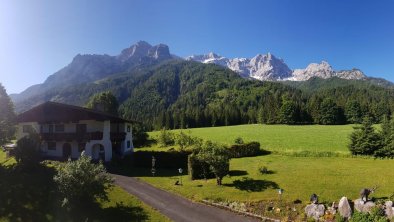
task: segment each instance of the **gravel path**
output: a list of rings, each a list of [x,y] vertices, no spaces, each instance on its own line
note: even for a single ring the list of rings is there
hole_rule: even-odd
[[[112,174],[115,180],[115,184],[121,187],[129,193],[135,196],[144,202],[157,210],[175,222],[225,222],[235,222],[240,221],[244,222],[249,221],[261,221],[259,219],[242,216],[226,210],[198,203],[196,203],[184,198],[154,187],[151,185],[141,181],[135,178]]]

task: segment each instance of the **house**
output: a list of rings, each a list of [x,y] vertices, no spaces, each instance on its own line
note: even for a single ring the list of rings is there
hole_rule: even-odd
[[[35,132],[39,134],[42,141],[41,146],[41,150],[44,155],[48,157],[59,158],[78,158],[82,151],[96,160],[110,161],[113,155],[123,155],[133,152],[132,133],[132,129],[131,125],[133,122],[105,113],[81,107],[53,102],[46,102],[18,115],[17,118],[18,125],[17,134],[17,140],[27,135],[31,132]]]

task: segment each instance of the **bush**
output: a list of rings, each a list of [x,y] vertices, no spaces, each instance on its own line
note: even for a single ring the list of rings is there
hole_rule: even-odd
[[[138,167],[143,167],[148,168],[152,167],[152,156],[154,156],[156,160],[155,165],[156,168],[186,168],[187,166],[189,152],[166,152],[146,151],[137,151],[139,152],[134,152],[131,156],[132,165]]]
[[[234,141],[235,144],[240,144],[238,145],[243,144],[244,144],[244,142],[242,138],[241,137],[237,137]]]
[[[197,154],[192,154],[188,156],[188,173],[191,180],[202,179],[208,179],[215,178],[215,174],[209,169],[209,165],[205,162],[204,161],[200,161],[196,155]]]
[[[261,155],[264,152],[260,150],[260,143],[256,142],[249,142],[251,143],[242,144],[238,144],[232,145],[229,149],[231,158],[235,158],[248,157]]]
[[[170,131],[169,131],[164,128],[160,131],[160,133],[158,137],[158,141],[157,141],[160,147],[165,147],[169,146],[174,145],[175,141],[175,139],[174,134]]]
[[[181,131],[178,135],[175,136],[175,142],[178,146],[179,144],[180,151],[184,151],[188,149],[192,149],[195,146],[201,146],[202,143],[202,139],[195,137],[186,134]]]
[[[14,155],[16,160],[20,165],[28,167],[33,166],[39,164],[41,157],[40,151],[41,141],[38,134],[34,133],[30,133],[29,135],[22,138],[17,141],[17,145],[13,152],[13,156]]]
[[[197,155],[196,153],[196,155],[199,161],[204,163],[205,164],[209,165],[209,169],[214,173],[217,180],[217,185],[222,185],[222,178],[229,173],[229,166],[230,154],[228,148],[212,142],[210,141],[206,141],[202,147],[202,148]]]
[[[149,137],[147,133],[146,134],[146,130],[142,124],[138,123],[134,123],[133,125],[132,123],[132,129],[133,145],[136,147],[140,147],[144,145],[148,142],[148,137]]]
[[[97,164],[91,163],[91,157],[84,155],[84,151],[78,160],[74,161],[69,160],[67,163],[59,166],[57,174],[54,176],[54,180],[57,185],[60,192],[64,198],[63,205],[68,205],[72,207],[75,207],[80,205],[94,203],[97,198],[104,200],[108,200],[107,191],[112,186],[113,182],[112,178],[107,174],[105,168],[102,163]]]
[[[388,220],[385,216],[385,212],[384,211],[381,207],[377,206],[371,210],[371,213],[365,213],[355,212],[350,220],[352,222],[388,222]]]

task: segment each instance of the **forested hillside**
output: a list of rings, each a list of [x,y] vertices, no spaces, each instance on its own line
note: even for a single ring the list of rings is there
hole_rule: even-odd
[[[363,80],[345,80],[337,78],[325,80],[319,79],[312,79],[299,85],[288,85],[277,82],[265,82],[244,79],[229,70],[212,65],[204,65],[193,63],[182,62],[166,64],[155,70],[154,75],[143,84],[138,86],[120,108],[120,112],[127,118],[144,120],[148,125],[157,128],[180,128],[241,124],[250,123],[264,123],[273,124],[277,123],[292,124],[334,124],[359,123],[364,115],[370,115],[377,123],[385,115],[390,115],[394,107],[394,93],[392,89],[384,88]]]
[[[379,86],[374,82],[363,80],[348,80],[333,78],[325,80],[316,78],[303,82],[265,82],[243,78],[233,71],[211,64],[204,64],[188,61],[170,61],[154,66],[150,66],[112,75],[106,78],[90,83],[84,83],[68,87],[52,89],[30,99],[22,104],[18,104],[18,110],[24,110],[38,103],[50,100],[78,105],[84,105],[90,96],[103,91],[111,91],[117,98],[120,104],[119,113],[125,118],[144,122],[149,129],[198,127],[257,123],[278,124],[334,124],[359,123],[364,115],[370,115],[375,122],[379,122],[384,115],[390,115],[394,109],[394,90],[388,86]]]

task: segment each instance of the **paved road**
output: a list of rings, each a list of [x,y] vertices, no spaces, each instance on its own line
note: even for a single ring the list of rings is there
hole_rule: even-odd
[[[248,221],[252,222],[259,221],[258,219],[242,216],[226,210],[197,203],[154,187],[135,178],[111,174],[115,179],[115,183],[131,194],[135,196],[147,204],[151,206],[175,222],[225,222],[235,222],[240,221],[244,222]]]

